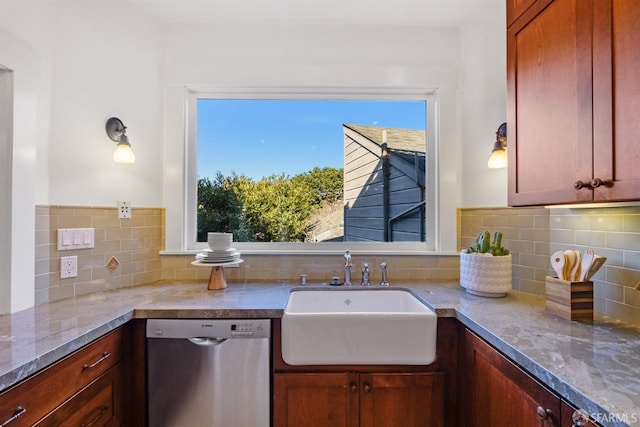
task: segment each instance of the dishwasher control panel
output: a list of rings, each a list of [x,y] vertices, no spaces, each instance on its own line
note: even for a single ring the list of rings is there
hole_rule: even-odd
[[[270,329],[271,321],[267,319],[157,319],[148,319],[147,322],[146,334],[147,338],[175,338],[173,339],[196,338],[268,338],[271,336]]]

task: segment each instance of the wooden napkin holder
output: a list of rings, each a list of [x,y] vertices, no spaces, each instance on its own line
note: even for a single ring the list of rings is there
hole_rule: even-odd
[[[556,277],[547,276],[545,279],[546,305],[546,311],[557,316],[568,320],[589,321],[593,320],[593,281],[577,282],[573,282],[562,280]]]

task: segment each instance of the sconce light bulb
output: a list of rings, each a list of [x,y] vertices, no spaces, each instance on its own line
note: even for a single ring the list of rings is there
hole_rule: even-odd
[[[506,150],[494,150],[491,155],[487,163],[489,168],[494,169],[507,168],[507,157]]]
[[[118,145],[113,155],[113,160],[118,163],[124,163],[131,164],[135,163],[135,155],[131,149],[130,144],[121,142]]]

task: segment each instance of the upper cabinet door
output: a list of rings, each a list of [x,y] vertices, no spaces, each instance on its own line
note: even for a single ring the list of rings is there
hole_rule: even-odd
[[[591,2],[580,0],[537,0],[507,30],[507,95],[509,204],[514,206],[552,204],[591,201],[594,192],[576,190],[573,185],[578,181],[589,182],[592,178],[592,107]]]
[[[507,27],[511,26],[515,21],[519,17],[536,1],[534,0],[506,0],[507,23]]]
[[[640,44],[640,0],[594,0],[593,26],[594,30],[593,51],[594,58],[593,62],[594,158],[594,178],[611,181],[610,185],[597,187],[594,191],[594,200],[599,201],[636,200],[640,199],[640,71],[640,56],[637,51]]]

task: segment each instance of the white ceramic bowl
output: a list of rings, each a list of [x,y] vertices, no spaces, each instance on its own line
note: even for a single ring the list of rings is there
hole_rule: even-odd
[[[233,240],[233,233],[209,232],[208,235],[208,244],[210,249],[218,251],[225,251],[229,249]]]

